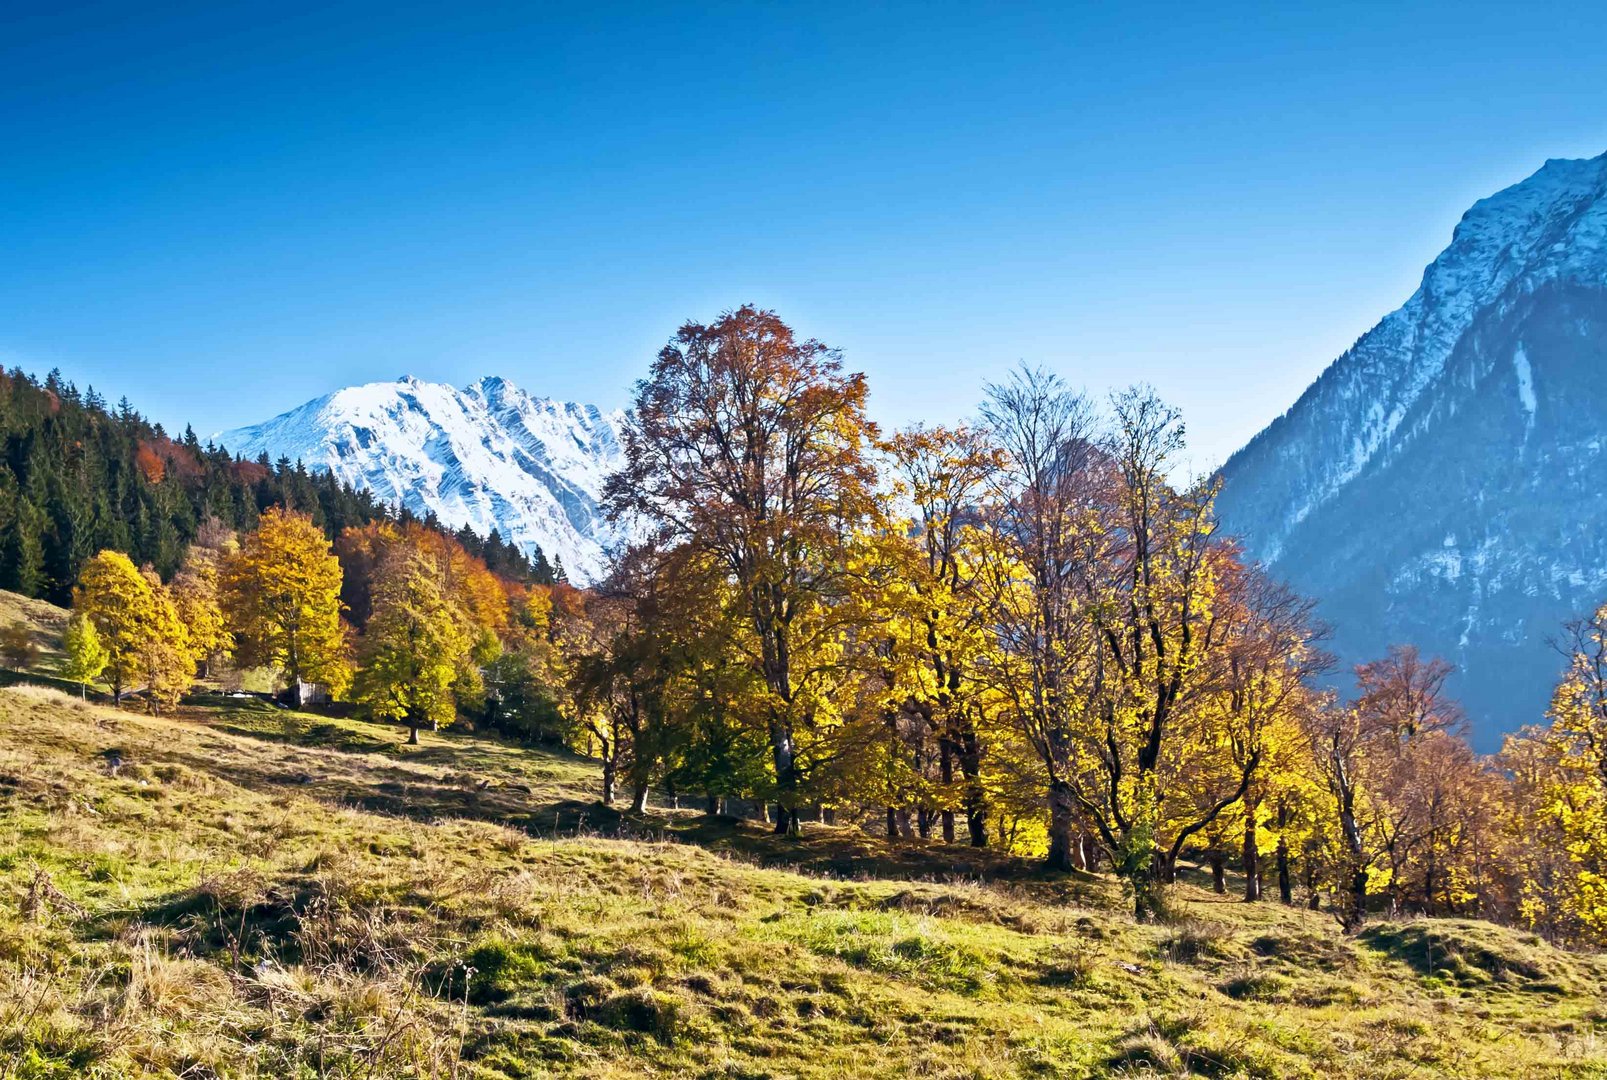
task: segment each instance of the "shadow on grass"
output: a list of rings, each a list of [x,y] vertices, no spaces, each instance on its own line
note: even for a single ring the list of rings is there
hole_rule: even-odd
[[[1422,976],[1436,978],[1463,986],[1501,984],[1539,991],[1560,991],[1559,981],[1568,977],[1562,955],[1555,955],[1535,936],[1484,924],[1437,921],[1431,922],[1388,923],[1368,927],[1357,936],[1358,942],[1405,963]]]
[[[254,699],[210,694],[179,713],[181,719],[263,744],[351,754],[363,760],[273,754],[233,755],[165,750],[161,756],[251,789],[292,789],[319,801],[417,821],[458,818],[501,824],[541,838],[584,835],[679,842],[726,854],[763,867],[784,868],[839,879],[902,879],[937,882],[1027,882],[1047,900],[1088,903],[1108,885],[1092,874],[1046,872],[1037,861],[964,844],[886,840],[853,827],[806,823],[801,836],[776,836],[762,822],[658,807],[637,815],[602,805],[593,795],[600,780],[595,762],[564,750],[526,747],[479,734],[446,731],[425,733],[423,746],[409,746],[404,728],[290,710]]]

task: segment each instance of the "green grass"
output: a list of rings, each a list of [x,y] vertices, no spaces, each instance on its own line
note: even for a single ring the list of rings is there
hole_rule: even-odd
[[[935,845],[886,844],[845,829],[811,825],[800,842],[774,840],[759,826],[659,808],[639,820],[596,807],[597,773],[587,761],[442,731],[409,748],[402,730],[222,698],[164,719],[108,710],[45,688],[0,689],[0,1079],[81,1076],[375,1077],[678,1076],[704,1077],[983,1076],[1438,1077],[1607,1077],[1607,963],[1504,928],[1451,920],[1380,924],[1347,941],[1328,916],[1271,904],[1238,904],[1186,884],[1173,892],[1179,923],[1136,926],[1112,883],[1087,876],[1046,877],[1013,860]],[[111,775],[108,750],[126,763]]]

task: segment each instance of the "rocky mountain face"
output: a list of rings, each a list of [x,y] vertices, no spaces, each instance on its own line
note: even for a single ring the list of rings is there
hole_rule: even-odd
[[[598,510],[603,480],[622,463],[621,429],[625,414],[533,396],[500,378],[489,376],[464,389],[405,377],[395,382],[373,383],[339,390],[257,425],[219,434],[214,440],[244,457],[299,460],[309,468],[331,471],[342,480],[421,515],[432,512],[449,527],[469,526],[484,537],[493,529],[528,552],[539,546],[549,559],[558,558],[573,581],[593,582],[604,572],[605,550],[616,538]]]
[[[1335,630],[1334,647],[1346,666],[1379,654],[1392,642],[1412,642],[1459,665],[1456,688],[1469,712],[1477,746],[1494,750],[1504,732],[1541,720],[1562,661],[1549,643],[1563,623],[1607,599],[1607,161],[1603,158],[1550,161],[1531,177],[1474,205],[1456,228],[1450,246],[1429,266],[1416,293],[1333,363],[1290,409],[1226,462],[1219,506],[1225,526],[1274,571],[1314,598]]]

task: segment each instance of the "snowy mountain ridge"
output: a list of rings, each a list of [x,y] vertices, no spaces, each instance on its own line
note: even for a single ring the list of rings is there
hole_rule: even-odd
[[[484,537],[493,529],[529,553],[539,546],[549,558],[559,557],[571,578],[583,584],[597,580],[604,571],[606,550],[617,538],[598,505],[606,477],[622,463],[621,431],[627,415],[531,395],[498,376],[486,377],[462,389],[407,377],[348,387],[315,399],[263,423],[219,434],[214,440],[242,457],[298,460],[421,516],[432,512],[451,529],[467,525]]]
[[[1590,160],[1551,160],[1529,178],[1478,202],[1460,219],[1448,247],[1427,267],[1417,291],[1325,370],[1296,403],[1224,464],[1219,511],[1249,552],[1320,602],[1345,664],[1369,658],[1393,642],[1414,642],[1461,665],[1460,687],[1486,749],[1498,732],[1541,719],[1558,660],[1545,643],[1564,621],[1607,601],[1607,458],[1602,457],[1607,411],[1607,154]]]
[[[1283,495],[1274,528],[1253,538],[1264,558],[1275,559],[1289,530],[1363,471],[1368,463],[1414,433],[1399,428],[1423,392],[1433,384],[1478,314],[1517,295],[1531,294],[1543,283],[1576,276],[1601,282],[1607,257],[1607,155],[1587,160],[1550,160],[1530,178],[1476,203],[1460,220],[1448,248],[1426,269],[1420,287],[1404,305],[1386,317],[1325,371],[1294,407],[1235,456],[1253,455],[1262,444],[1282,441],[1284,454],[1298,455],[1282,428],[1306,423],[1316,414],[1339,424],[1340,453],[1289,461],[1306,473],[1306,484]]]

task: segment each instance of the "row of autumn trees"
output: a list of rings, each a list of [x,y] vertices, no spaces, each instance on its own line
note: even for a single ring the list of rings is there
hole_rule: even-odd
[[[976,424],[882,434],[866,417],[866,383],[820,342],[800,340],[772,313],[745,308],[679,330],[639,385],[623,468],[607,485],[608,511],[636,542],[617,556],[610,578],[586,590],[512,580],[439,531],[385,520],[347,526],[332,538],[306,515],[270,509],[250,531],[204,526],[168,576],[104,551],[80,575],[68,651],[81,678],[102,651],[113,692],[137,685],[161,703],[217,664],[272,667],[294,695],[307,682],[417,731],[460,718],[529,740],[562,741],[602,762],[603,799],[698,796],[711,813],[749,808],[789,835],[807,818],[1039,857],[1055,868],[1113,872],[1129,885],[1139,917],[1154,917],[1184,858],[1204,864],[1224,891],[1231,866],[1247,899],[1326,904],[1350,930],[1378,909],[1465,914],[1524,923],[1562,940],[1607,941],[1607,609],[1573,629],[1571,661],[1547,727],[1524,730],[1494,759],[1473,754],[1445,685],[1451,669],[1404,646],[1356,670],[1353,690],[1336,693],[1312,605],[1244,560],[1215,523],[1212,482],[1177,484],[1181,418],[1144,388],[1096,405],[1044,372],[1023,370],[990,387]]]
[[[1549,728],[1524,731],[1497,760],[1474,755],[1444,684],[1451,668],[1404,646],[1356,670],[1354,692],[1335,693],[1312,605],[1241,558],[1213,515],[1214,482],[1175,483],[1184,430],[1178,414],[1142,387],[1097,405],[1044,372],[1024,369],[989,387],[976,424],[881,433],[866,415],[867,384],[822,343],[799,339],[772,313],[746,307],[679,330],[638,387],[624,468],[608,484],[609,510],[643,539],[620,557],[611,579],[587,597],[567,705],[606,764],[606,795],[623,776],[639,806],[652,785],[709,798],[763,800],[777,833],[795,833],[806,816],[1041,855],[1051,867],[1113,871],[1130,886],[1139,917],[1155,916],[1183,857],[1201,860],[1223,890],[1232,865],[1251,901],[1268,885],[1286,902],[1327,903],[1350,930],[1380,907],[1524,921],[1562,939],[1606,936],[1607,663],[1601,619],[1578,630],[1578,651]]]
[[[374,718],[407,724],[416,743],[418,729],[452,723],[461,713],[527,733],[552,734],[556,706],[545,690],[552,677],[529,659],[545,653],[549,592],[494,573],[455,537],[415,522],[378,521],[344,529],[332,544],[309,515],[274,507],[261,515],[257,528],[242,536],[214,521],[202,525],[175,574],[166,582],[148,565],[139,569],[123,552],[103,550],[88,561],[74,591],[74,611],[65,633],[66,676],[82,683],[102,681],[119,704],[127,691],[138,691],[151,711],[173,706],[200,678],[228,671],[267,669],[295,705],[305,704],[309,694],[353,701]]]

